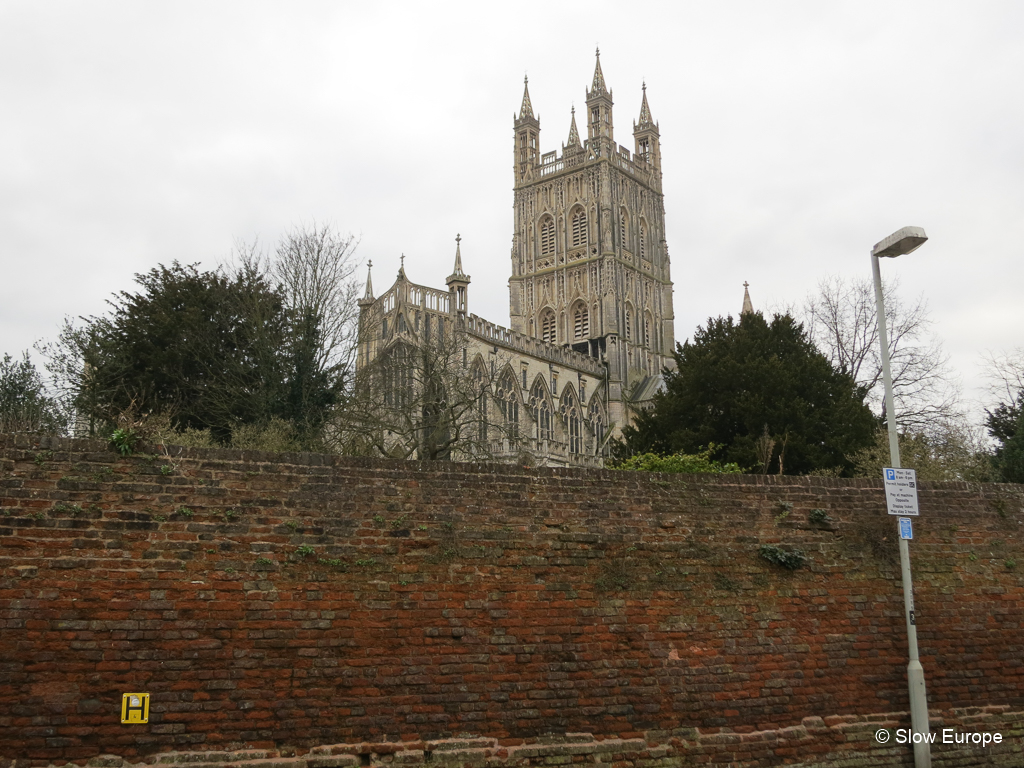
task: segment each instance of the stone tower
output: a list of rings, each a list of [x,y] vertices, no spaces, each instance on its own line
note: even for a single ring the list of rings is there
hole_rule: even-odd
[[[567,142],[559,152],[540,153],[540,119],[535,117],[526,84],[520,111],[514,122],[514,228],[510,285],[510,310],[512,330],[555,344],[567,346],[603,361],[607,371],[609,417],[620,426],[630,421],[623,401],[645,401],[652,395],[662,368],[673,363],[674,335],[670,262],[666,239],[659,128],[652,118],[644,86],[638,121],[633,123],[634,151],[615,144],[612,91],[606,87],[598,52],[591,88],[586,91],[587,140],[581,142],[573,108]]]

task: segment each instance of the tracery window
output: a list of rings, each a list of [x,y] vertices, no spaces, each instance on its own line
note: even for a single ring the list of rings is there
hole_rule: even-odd
[[[582,209],[578,209],[573,213],[571,222],[572,226],[572,243],[573,247],[585,246],[588,240],[587,217],[586,212]]]
[[[500,382],[495,394],[502,417],[505,434],[512,439],[518,438],[519,430],[519,399],[516,392],[517,387],[511,374],[507,374]]]
[[[545,388],[539,379],[531,391],[531,405],[535,428],[535,438],[541,440],[552,440],[552,416],[551,407],[546,395]]]
[[[575,309],[573,314],[574,334],[574,339],[584,339],[588,338],[590,334],[589,325],[589,314],[586,306],[582,304],[578,304]]]
[[[569,449],[570,453],[578,454],[582,452],[583,445],[582,438],[581,420],[575,407],[570,410],[568,418]]]
[[[554,344],[556,341],[556,320],[554,312],[549,309],[542,313],[540,324],[541,326],[541,339],[545,342]]]
[[[555,253],[555,226],[552,219],[548,218],[541,223],[541,236],[540,249],[541,255],[550,255]]]

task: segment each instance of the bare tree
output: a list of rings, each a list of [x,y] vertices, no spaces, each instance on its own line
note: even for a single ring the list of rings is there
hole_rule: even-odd
[[[506,422],[492,423],[487,414],[494,409],[490,401],[495,370],[472,357],[466,334],[454,320],[435,319],[417,331],[403,327],[394,330],[389,338],[375,340],[381,349],[373,360],[358,372],[350,398],[333,423],[333,441],[339,450],[348,453],[428,460],[439,460],[491,456],[490,446],[505,434]]]
[[[930,332],[931,324],[926,303],[921,297],[911,304],[904,304],[898,293],[898,280],[894,279],[883,285],[888,342],[897,420],[902,430],[927,432],[939,421],[960,418],[959,388],[948,366],[948,358]],[[802,307],[801,318],[811,339],[836,368],[850,375],[867,393],[866,400],[876,413],[884,413],[884,391],[874,288],[870,279],[850,281],[831,275],[820,282],[817,293],[809,296]]]
[[[1024,347],[1019,347],[1008,352],[1004,351],[996,353],[988,352],[983,355],[984,363],[984,376],[987,381],[986,389],[991,398],[997,402],[1011,404],[1021,398],[1024,391]]]
[[[314,223],[297,226],[283,236],[272,255],[264,254],[257,239],[250,243],[240,242],[236,244],[235,259],[242,264],[235,269],[247,268],[266,273],[271,280],[282,287],[290,310],[297,315],[316,318],[321,336],[315,363],[322,370],[338,366],[346,370],[351,368],[356,345],[359,285],[356,274],[359,264],[356,254],[358,240],[351,234],[338,234],[330,224]]]

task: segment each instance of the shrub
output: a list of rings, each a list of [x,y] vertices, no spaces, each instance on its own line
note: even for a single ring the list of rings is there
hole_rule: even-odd
[[[695,454],[678,453],[665,455],[646,453],[633,456],[609,465],[613,469],[639,471],[696,474],[723,474],[742,473],[741,467],[734,463],[724,463],[711,459],[711,453],[716,447],[712,445],[703,451]]]

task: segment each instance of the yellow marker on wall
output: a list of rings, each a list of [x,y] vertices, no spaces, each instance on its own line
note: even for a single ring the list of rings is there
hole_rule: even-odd
[[[121,719],[121,724],[143,724],[148,723],[150,693],[124,693],[122,698]]]

